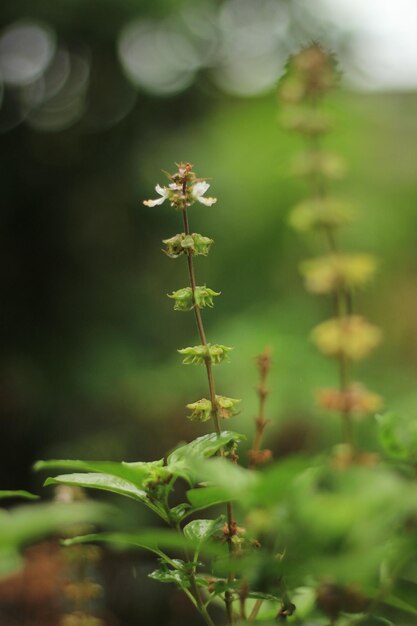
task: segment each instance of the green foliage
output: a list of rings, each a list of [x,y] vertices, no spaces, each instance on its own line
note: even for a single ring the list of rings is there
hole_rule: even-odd
[[[304,232],[325,227],[335,228],[347,225],[352,221],[354,216],[350,205],[344,201],[336,198],[329,197],[322,199],[313,199],[305,200],[294,207],[289,216],[289,224],[296,230]]]
[[[378,427],[379,440],[382,448],[389,458],[396,460],[401,460],[415,464],[417,460],[417,421],[403,418],[393,413],[384,413],[386,414],[376,416]]]
[[[112,514],[111,509],[100,504],[89,502],[78,502],[70,504],[60,504],[56,503],[19,506],[10,511],[0,510],[0,577],[6,576],[18,570],[24,564],[20,553],[25,547],[52,534],[61,533],[74,527],[86,524],[97,524],[109,519]]]
[[[5,499],[9,499],[18,498],[30,500],[35,500],[39,499],[39,496],[24,490],[0,490],[0,500]]]
[[[107,491],[142,502],[167,522],[167,512],[160,502],[168,492],[170,487],[171,474],[166,468],[163,461],[126,463],[92,461],[88,462],[73,460],[53,460],[49,461],[40,461],[34,465],[36,470],[54,469],[79,469],[87,473],[65,474],[49,478],[45,481],[45,485],[63,484]]]

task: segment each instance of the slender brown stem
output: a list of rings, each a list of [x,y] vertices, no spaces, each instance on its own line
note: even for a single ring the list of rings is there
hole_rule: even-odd
[[[198,331],[202,345],[208,346],[200,308],[197,304],[195,298],[196,282],[192,251],[187,251],[187,264],[189,277],[193,300],[193,308]],[[214,427],[217,435],[221,435],[221,431],[218,413],[218,407],[216,395],[215,384],[210,356],[205,357],[205,364],[207,375]],[[234,519],[232,503],[227,503],[228,544],[229,556],[231,560],[233,556],[232,531],[236,525]],[[232,596],[230,591],[225,591],[225,603],[227,616],[229,625],[233,625],[234,621],[232,603]],[[187,236],[191,235],[188,218],[187,207],[185,202],[182,211],[183,217],[184,231]],[[234,574],[230,571],[228,577],[228,582],[234,581]],[[186,179],[183,184],[184,197],[186,194]]]
[[[257,358],[257,361],[260,377],[259,385],[257,390],[259,399],[259,413],[257,419],[255,420],[256,426],[256,430],[253,444],[249,454],[250,454],[250,458],[249,469],[255,469],[259,461],[259,457],[264,431],[269,422],[265,417],[265,412],[266,400],[269,392],[266,385],[268,375],[271,365],[271,352],[269,348],[265,348],[264,352]]]
[[[256,618],[262,605],[263,601],[262,599],[257,599],[259,600],[256,600],[255,604],[249,616],[248,621],[251,622],[255,621]]]

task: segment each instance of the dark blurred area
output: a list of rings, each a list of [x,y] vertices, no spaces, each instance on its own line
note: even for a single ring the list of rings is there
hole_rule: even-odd
[[[209,258],[197,262],[198,280],[223,293],[215,309],[205,316],[210,340],[235,346],[231,363],[218,372],[220,393],[243,399],[243,411],[232,427],[251,434],[256,407],[256,355],[269,344],[274,355],[269,416],[273,421],[268,444],[277,458],[299,450],[315,451],[338,441],[339,425],[314,407],[314,389],[337,379],[336,369],[317,354],[307,338],[311,328],[328,313],[328,303],[305,294],[297,268],[301,259],[320,251],[320,241],[302,240],[287,226],[288,209],[306,193],[301,184],[290,177],[290,163],[299,141],[280,128],[274,91],[289,53],[317,38],[339,56],[343,86],[328,102],[336,127],[328,143],[348,160],[350,174],[334,188],[353,202],[359,218],[346,237],[345,246],[374,253],[382,260],[376,285],[358,297],[357,307],[384,329],[385,345],[360,371],[360,377],[385,398],[387,407],[410,415],[415,409],[417,270],[417,145],[416,96],[412,85],[398,85],[396,70],[387,65],[384,76],[371,72],[378,64],[371,34],[367,55],[365,27],[360,32],[340,14],[325,11],[328,4],[285,0],[189,2],[131,0],[4,2],[0,10],[0,173],[2,197],[0,258],[2,303],[0,382],[1,487],[40,489],[41,479],[32,475],[31,466],[38,458],[69,458],[143,460],[159,458],[181,440],[205,433],[204,425],[186,422],[184,405],[206,394],[201,370],[181,366],[175,349],[197,343],[192,317],[175,312],[165,294],[186,285],[186,267],[182,259],[171,261],[160,252],[161,240],[182,230],[180,216],[168,206],[145,208],[142,202],[178,161],[191,161],[198,175],[208,177],[217,205],[192,207],[190,228],[216,240]],[[148,567],[144,561],[128,561],[108,587],[115,623],[125,626],[138,623],[134,586],[138,584],[142,615],[155,616],[155,604],[160,606],[159,624],[191,623],[191,615],[176,591],[168,591],[169,603],[155,599],[160,587],[135,570]],[[363,439],[373,446],[373,423],[360,424]],[[416,56],[403,61],[415,75]]]

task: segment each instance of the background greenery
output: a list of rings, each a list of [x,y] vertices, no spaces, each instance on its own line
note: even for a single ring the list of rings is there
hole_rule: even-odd
[[[29,3],[17,0],[0,8],[1,26],[6,27],[16,19],[41,20],[55,29],[57,38],[76,50],[88,47],[92,75],[82,116],[65,130],[38,130],[25,120],[1,135],[0,176],[2,194],[1,231],[2,336],[0,408],[4,434],[0,439],[1,488],[40,488],[29,468],[37,458],[72,458],[150,460],[159,457],[181,440],[205,433],[205,426],[186,422],[184,404],[205,395],[204,376],[197,368],[183,368],[175,349],[197,343],[192,317],[174,312],[165,294],[186,284],[185,262],[168,260],[161,252],[161,240],[181,230],[180,216],[167,206],[147,208],[141,204],[165,178],[160,169],[173,170],[175,161],[190,160],[198,174],[209,177],[218,203],[212,207],[194,206],[190,216],[192,229],[216,240],[209,258],[197,261],[198,280],[223,293],[214,310],[205,315],[209,339],[235,347],[230,364],[218,371],[219,391],[242,399],[242,413],[232,427],[250,434],[256,409],[254,357],[268,344],[274,355],[269,406],[271,446],[277,458],[297,450],[315,451],[339,441],[339,422],[315,408],[314,389],[336,382],[337,370],[316,352],[308,339],[309,330],[329,313],[331,303],[305,294],[297,267],[301,259],[321,251],[321,240],[302,239],[287,226],[288,209],[307,191],[291,175],[291,157],[299,147],[299,139],[281,129],[275,90],[245,98],[223,92],[204,70],[186,90],[162,96],[133,86],[124,75],[115,50],[119,31],[132,18],[175,16],[185,3],[160,1],[52,2]],[[358,93],[344,86],[327,103],[335,119],[335,131],[327,142],[349,162],[349,176],[334,189],[352,201],[360,219],[348,231],[343,242],[348,248],[373,252],[381,259],[377,282],[357,299],[357,308],[384,329],[384,344],[358,371],[358,378],[384,397],[388,409],[414,417],[416,395],[417,335],[416,315],[417,149],[416,95],[412,93]],[[284,51],[323,33],[319,14],[309,21],[296,2],[288,7],[290,21]],[[112,113],[111,98],[119,89],[131,103],[118,118]],[[372,420],[359,425],[364,446],[377,448]],[[345,32],[333,34],[335,48],[348,47]]]

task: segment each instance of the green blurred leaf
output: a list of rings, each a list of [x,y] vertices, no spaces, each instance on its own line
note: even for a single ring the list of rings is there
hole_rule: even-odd
[[[0,499],[19,498],[31,500],[36,500],[41,497],[37,495],[24,490],[0,490]]]
[[[378,427],[379,442],[383,449],[390,458],[401,460],[413,460],[417,458],[417,424],[415,420],[409,420],[398,416],[393,413],[388,413],[376,416]]]
[[[223,449],[231,449],[240,441],[245,439],[245,435],[230,431],[222,431],[219,435],[212,433],[202,436],[188,443],[177,448],[168,456],[167,463],[167,468],[173,475],[182,477],[186,480],[191,483],[194,477],[193,467],[195,467],[196,461],[213,456]]]
[[[35,471],[54,469],[63,470],[76,470],[88,472],[97,472],[101,474],[107,474],[130,482],[140,488],[148,476],[150,471],[154,468],[163,466],[163,459],[153,462],[138,462],[132,463],[104,461],[59,460],[38,461],[34,466]]]
[[[203,487],[192,489],[187,491],[187,496],[192,506],[192,511],[196,511],[228,501],[230,498],[227,492],[220,487],[209,487]]]
[[[407,613],[417,616],[417,607],[413,605],[394,594],[389,595],[384,597],[382,603],[397,609],[399,609]]]
[[[69,504],[52,503],[48,504],[39,504],[27,506],[20,506],[10,511],[0,510],[0,573],[4,575],[9,574],[20,566],[22,561],[18,553],[21,549],[51,534],[62,533],[67,529],[82,524],[100,523],[111,518],[112,510],[107,506],[92,502],[76,502]]]
[[[173,583],[182,589],[187,588],[191,585],[188,577],[184,572],[180,570],[170,569],[158,569],[147,575],[152,579],[164,583]]]
[[[108,533],[98,533],[81,536],[65,540],[63,544],[68,546],[78,544],[96,542],[103,542],[121,546],[126,548],[131,547],[149,550],[161,556],[161,550],[166,549],[177,550],[181,551],[185,549],[194,549],[200,545],[197,541],[188,539],[175,531],[166,529],[153,529],[135,533],[116,532]],[[211,545],[204,547],[204,551],[209,554],[218,555],[224,553],[221,547]]]

